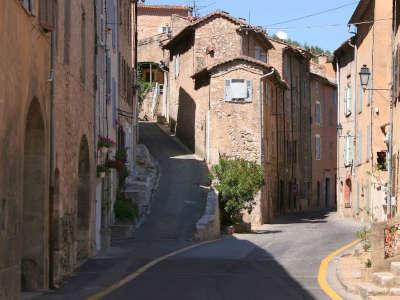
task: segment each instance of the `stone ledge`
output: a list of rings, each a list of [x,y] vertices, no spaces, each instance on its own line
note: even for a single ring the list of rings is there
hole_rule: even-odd
[[[205,210],[203,215],[196,224],[195,240],[199,242],[204,241],[216,239],[220,237],[220,224],[219,209],[218,192],[212,187],[207,196],[207,201]]]

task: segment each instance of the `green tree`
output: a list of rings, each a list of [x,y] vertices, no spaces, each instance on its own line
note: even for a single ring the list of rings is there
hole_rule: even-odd
[[[264,172],[262,167],[256,163],[240,159],[232,159],[222,158],[219,164],[212,168],[211,177],[216,183],[216,188],[219,192],[220,197],[221,221],[223,225],[229,225],[241,223],[241,214],[243,210],[247,210],[250,213],[255,205],[254,196],[264,184]]]

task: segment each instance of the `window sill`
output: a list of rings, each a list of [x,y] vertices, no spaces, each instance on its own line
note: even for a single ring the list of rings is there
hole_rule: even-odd
[[[234,99],[230,100],[224,100],[225,102],[232,103],[237,103],[241,104],[241,103],[243,104],[250,103],[253,101],[251,100],[237,99]]]

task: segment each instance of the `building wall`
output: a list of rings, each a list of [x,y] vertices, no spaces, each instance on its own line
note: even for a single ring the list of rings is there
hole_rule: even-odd
[[[172,30],[172,15],[176,15],[180,16],[185,17],[189,16],[189,9],[174,9],[164,8],[152,9],[154,8],[149,9],[142,5],[139,5],[138,10],[138,24],[141,24],[138,28],[138,39],[141,40],[158,35],[162,33],[161,28],[163,26],[169,26]]]
[[[387,58],[391,56],[391,42],[390,38],[391,32],[391,21],[380,21],[373,24],[365,24],[359,25],[358,32],[355,38],[356,51],[353,72],[349,78],[341,68],[341,83],[353,85],[353,107],[351,115],[347,117],[343,116],[344,98],[344,84],[340,89],[341,96],[339,102],[341,107],[339,116],[342,124],[348,123],[349,126],[344,127],[354,138],[354,159],[352,167],[347,167],[340,177],[339,188],[344,187],[346,178],[351,180],[351,207],[342,209],[342,213],[347,216],[351,216],[364,221],[385,221],[387,216],[385,195],[387,191],[388,172],[377,170],[377,151],[388,151],[385,142],[385,131],[388,132],[390,91],[383,90],[363,91],[358,74],[365,63],[372,73],[370,88],[379,89],[389,89],[391,80],[391,62]],[[384,1],[371,1],[368,9],[362,18],[368,20],[372,18],[386,20],[392,17],[392,1],[386,0]],[[344,168],[343,157],[339,156],[339,168]],[[367,143],[371,144],[371,152],[367,152]],[[343,148],[344,138],[340,138],[341,149]],[[340,199],[344,202],[344,189]],[[371,127],[371,135],[367,132]]]
[[[316,208],[336,208],[336,176],[337,160],[336,162],[337,140],[336,128],[337,120],[337,108],[336,87],[325,79],[315,75],[311,75],[311,80],[310,84],[311,90],[311,100],[312,122],[311,130],[312,160],[312,206]],[[320,159],[317,159],[316,139],[317,135],[321,138]],[[321,121],[319,124],[316,119],[316,108],[318,102],[321,108]]]
[[[93,254],[95,250],[93,246],[94,232],[94,189],[95,159],[94,132],[94,71],[94,33],[95,23],[93,12],[94,8],[92,2],[83,3],[59,1],[57,14],[58,16],[56,33],[57,39],[57,46],[55,56],[54,113],[55,157],[55,167],[57,192],[54,197],[54,219],[53,230],[55,234],[53,261],[54,282],[59,283],[74,270],[77,265],[78,261]],[[79,175],[82,162],[89,170],[87,175]],[[81,191],[83,186],[87,188],[86,192]],[[81,229],[82,223],[86,223],[85,228]],[[87,149],[83,155],[82,147]]]
[[[38,282],[38,288],[47,288],[49,283],[49,254],[47,250],[49,243],[49,201],[48,194],[50,131],[50,86],[47,80],[50,72],[50,34],[43,32],[36,16],[29,15],[18,1],[5,1],[0,12],[0,38],[2,45],[0,52],[0,167],[0,270],[0,299],[18,299],[21,286],[21,269],[28,257],[23,258],[24,254],[24,241],[30,241],[40,235],[40,239],[34,241],[29,247],[38,246],[42,251],[35,260],[41,270],[37,273],[33,272],[29,279]],[[36,148],[37,162],[40,154],[42,163],[40,171],[30,175],[37,179],[42,178],[41,185],[41,192],[31,189],[28,184],[35,184],[24,178],[24,153],[30,147],[28,137],[29,132],[26,127],[32,125],[29,121],[33,115],[41,120],[41,136],[43,141],[41,145],[30,145]],[[34,207],[36,211],[41,207],[43,213],[41,219],[36,218],[36,224],[43,227],[39,229],[24,218],[23,206],[24,198],[28,201],[35,200]],[[31,227],[31,232],[26,232],[24,237],[24,224]],[[33,137],[39,133],[32,132]],[[39,8],[36,1],[35,9]],[[25,194],[22,187],[26,187]]]

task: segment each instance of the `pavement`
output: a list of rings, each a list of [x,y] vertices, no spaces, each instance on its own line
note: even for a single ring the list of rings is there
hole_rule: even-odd
[[[334,250],[354,240],[358,226],[351,222],[339,219],[335,212],[314,212],[291,215],[277,219],[273,224],[265,225],[258,228],[255,234],[236,234],[164,259],[109,294],[103,299],[127,299],[156,300],[160,299],[191,300],[278,299],[329,299],[318,286],[317,277],[321,260]],[[42,295],[36,299],[82,299],[112,285],[160,256],[194,244],[193,237],[196,222],[200,217],[204,208],[208,182],[208,175],[206,165],[191,154],[174,139],[170,137],[155,124],[149,123],[140,123],[140,130],[142,141],[159,162],[161,171],[160,185],[155,197],[151,214],[144,225],[137,231],[134,239],[113,244],[111,248],[94,258],[87,261],[61,289]]]

